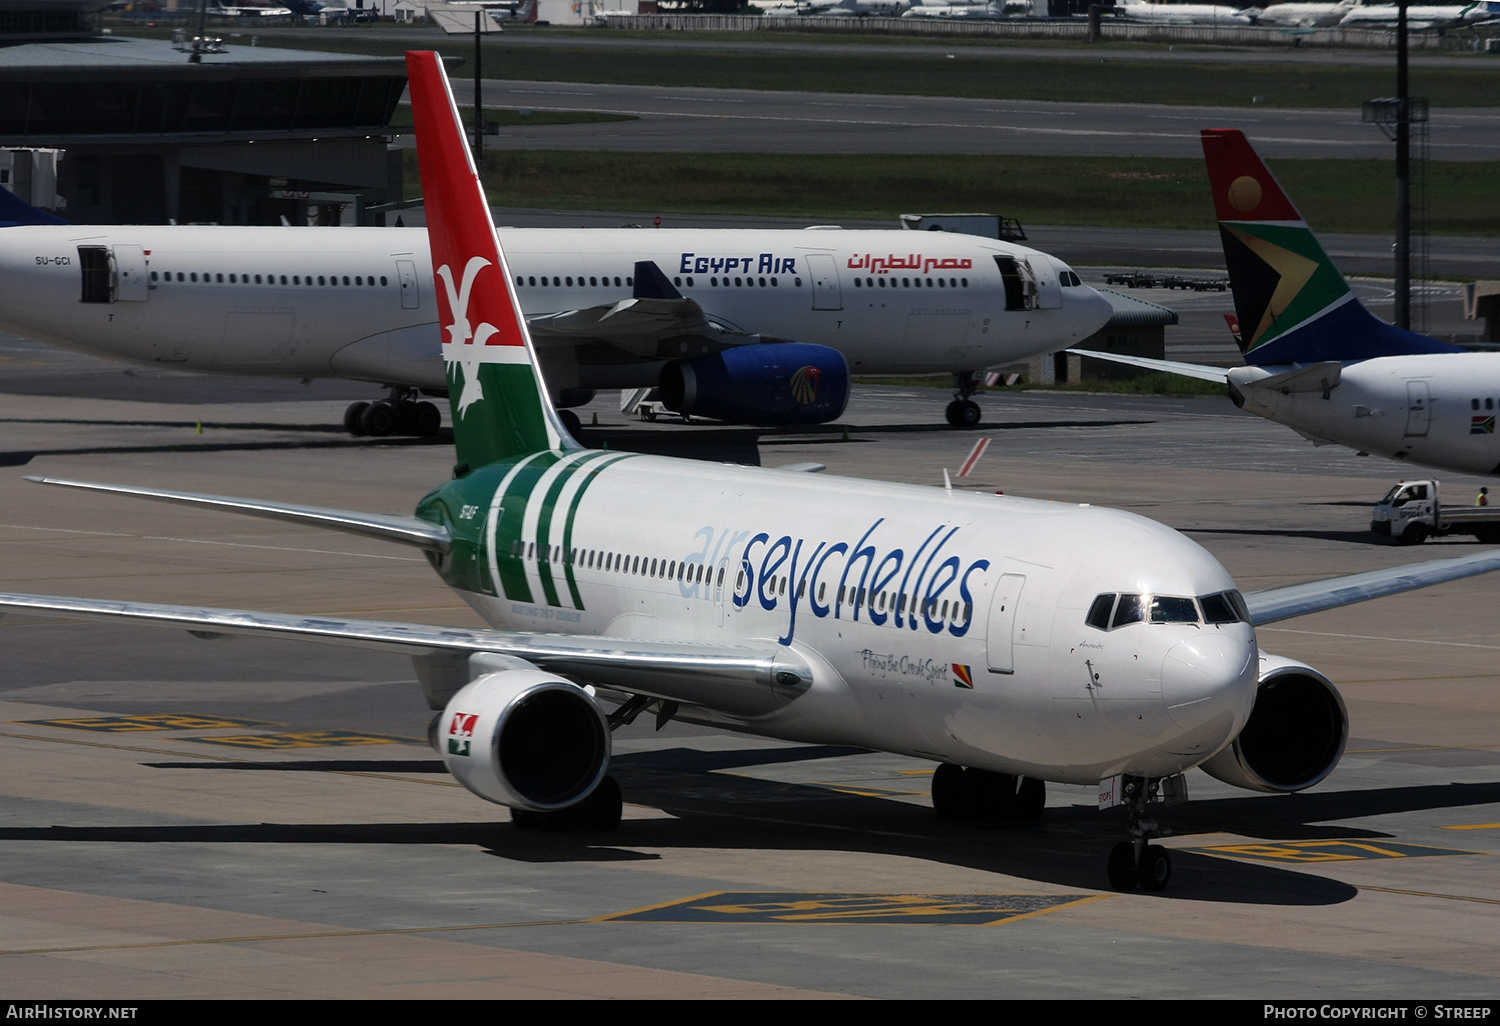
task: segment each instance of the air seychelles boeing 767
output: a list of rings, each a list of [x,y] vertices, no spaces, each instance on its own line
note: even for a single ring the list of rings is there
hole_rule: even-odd
[[[1136,515],[1100,508],[580,448],[548,403],[508,263],[498,244],[438,55],[407,56],[433,255],[457,454],[454,477],[424,497],[409,518],[73,482],[56,483],[310,523],[413,545],[495,629],[479,630],[26,595],[0,595],[0,606],[156,622],[201,632],[286,636],[411,654],[432,709],[431,737],[453,775],[477,796],[512,808],[517,823],[609,827],[619,822],[621,793],[608,774],[611,729],[645,711],[770,737],[880,749],[940,763],[933,782],[934,807],[951,816],[1033,818],[1042,813],[1045,780],[1100,786],[1101,805],[1125,804],[1132,836],[1111,850],[1108,876],[1116,887],[1163,888],[1171,873],[1169,853],[1152,839],[1152,803],[1185,793],[1181,774],[1196,765],[1239,787],[1292,792],[1323,780],[1341,757],[1348,728],[1343,704],[1331,682],[1311,667],[1258,651],[1254,625],[1498,568],[1500,553],[1490,552],[1242,596],[1221,564],[1185,536]]]

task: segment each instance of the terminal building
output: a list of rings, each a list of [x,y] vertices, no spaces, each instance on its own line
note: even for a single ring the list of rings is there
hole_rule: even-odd
[[[193,42],[115,37],[98,29],[98,14],[108,0],[0,0],[0,146],[33,194],[21,198],[80,223],[147,223],[298,224],[347,206],[356,208],[401,199],[401,153],[387,146],[389,120],[407,85],[404,60],[259,47],[249,34],[193,53]],[[50,152],[56,151],[56,196],[47,195]]]

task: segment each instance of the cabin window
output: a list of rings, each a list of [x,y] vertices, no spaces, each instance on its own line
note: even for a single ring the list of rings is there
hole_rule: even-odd
[[[150,281],[158,281],[158,272],[152,271],[150,275]]]

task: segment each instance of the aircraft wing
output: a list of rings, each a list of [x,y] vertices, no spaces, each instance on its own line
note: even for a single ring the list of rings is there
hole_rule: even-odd
[[[1067,349],[1066,353],[1134,366],[1150,370],[1172,373],[1197,379],[1221,383],[1227,383],[1228,369],[1188,363],[1122,355],[1082,349]]]
[[[1260,626],[1286,619],[1485,573],[1500,569],[1500,550],[1492,550],[1454,558],[1435,560],[1324,580],[1252,592],[1244,596],[1253,626]]]
[[[631,298],[612,304],[552,313],[529,318],[527,324],[535,343],[545,348],[572,346],[584,341],[601,341],[643,357],[658,358],[660,341],[687,336],[716,336],[718,332],[696,301],[680,297],[675,299],[661,298]]]
[[[777,709],[812,685],[813,672],[796,652],[769,642],[757,645],[731,646],[590,636],[540,634],[223,609],[35,595],[0,593],[0,609],[53,613],[105,620],[128,620],[184,628],[205,640],[232,635],[284,637],[409,655],[497,653],[518,658],[582,684],[595,684],[631,693],[690,703],[738,715],[765,714]]]
[[[449,533],[445,527],[415,517],[358,513],[335,509],[228,497],[34,476],[25,479],[37,483],[151,499],[272,519],[306,523],[312,526],[381,539],[439,552],[448,552],[451,543]]]

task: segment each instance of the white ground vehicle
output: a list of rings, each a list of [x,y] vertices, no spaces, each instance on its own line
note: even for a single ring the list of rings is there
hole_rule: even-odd
[[[1387,534],[1403,544],[1419,544],[1429,537],[1452,533],[1475,535],[1480,541],[1500,543],[1500,506],[1478,505],[1441,505],[1439,480],[1432,479],[1398,483],[1376,504],[1372,513],[1371,530],[1378,534]]]

